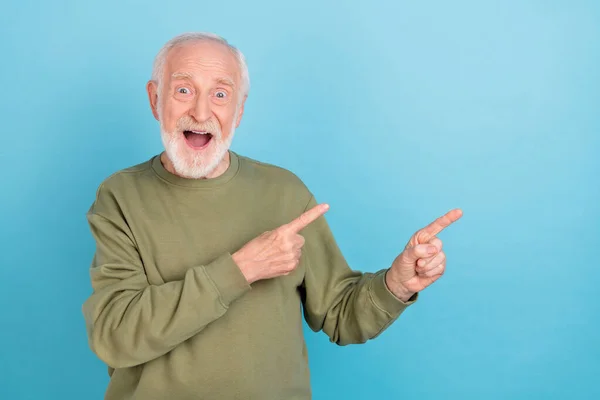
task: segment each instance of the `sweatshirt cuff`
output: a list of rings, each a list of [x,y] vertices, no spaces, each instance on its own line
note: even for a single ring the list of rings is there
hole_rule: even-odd
[[[383,270],[378,272],[372,280],[371,283],[370,291],[372,295],[371,297],[376,306],[393,316],[397,316],[398,315],[409,306],[416,302],[418,298],[418,293],[415,293],[408,301],[404,302],[394,295],[387,286],[385,281],[385,277],[387,270]]]
[[[230,254],[226,253],[210,263],[204,266],[205,271],[219,293],[220,299],[223,304],[226,308],[236,299],[252,288]]]

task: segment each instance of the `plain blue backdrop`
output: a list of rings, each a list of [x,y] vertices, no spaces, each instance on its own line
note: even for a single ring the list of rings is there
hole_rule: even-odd
[[[155,54],[166,40],[187,30],[215,31],[240,48],[247,56],[252,84],[244,118],[232,146],[238,153],[288,168],[301,177],[321,201],[332,204],[327,217],[350,266],[368,272],[389,266],[415,231],[452,208],[462,207],[465,217],[441,235],[448,258],[447,273],[378,339],[361,346],[336,347],[323,335],[306,330],[315,399],[599,399],[600,345],[599,248],[600,242],[600,2],[590,0],[538,1],[297,1],[27,1],[0,5],[1,158],[0,233],[0,399],[102,399],[108,378],[105,366],[88,349],[80,306],[91,292],[88,271],[95,247],[84,216],[101,181],[116,170],[144,161],[162,150],[158,127],[150,112],[144,88]]]

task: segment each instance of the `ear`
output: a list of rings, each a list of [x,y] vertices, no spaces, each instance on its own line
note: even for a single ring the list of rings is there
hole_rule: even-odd
[[[239,108],[238,115],[235,117],[237,118],[236,125],[236,129],[239,127],[244,111],[245,102],[247,98],[247,94],[243,99],[240,107]]]
[[[155,119],[158,121],[159,120],[158,105],[158,95],[157,90],[158,88],[155,82],[151,80],[147,83],[146,87],[151,108],[153,114]]]

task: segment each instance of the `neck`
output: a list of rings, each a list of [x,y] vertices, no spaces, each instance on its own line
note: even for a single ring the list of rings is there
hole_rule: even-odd
[[[229,151],[227,151],[215,169],[208,174],[200,179],[210,179],[215,178],[223,174],[229,168],[230,164],[230,156]],[[161,162],[166,170],[171,173],[178,176],[183,177],[176,171],[172,162],[166,153],[167,152],[162,152],[160,158]]]

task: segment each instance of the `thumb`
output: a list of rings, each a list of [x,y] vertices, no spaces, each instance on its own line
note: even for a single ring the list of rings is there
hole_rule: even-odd
[[[431,257],[436,254],[438,250],[436,246],[431,244],[420,244],[408,249],[407,254],[407,258],[411,261],[416,262],[418,259]]]

